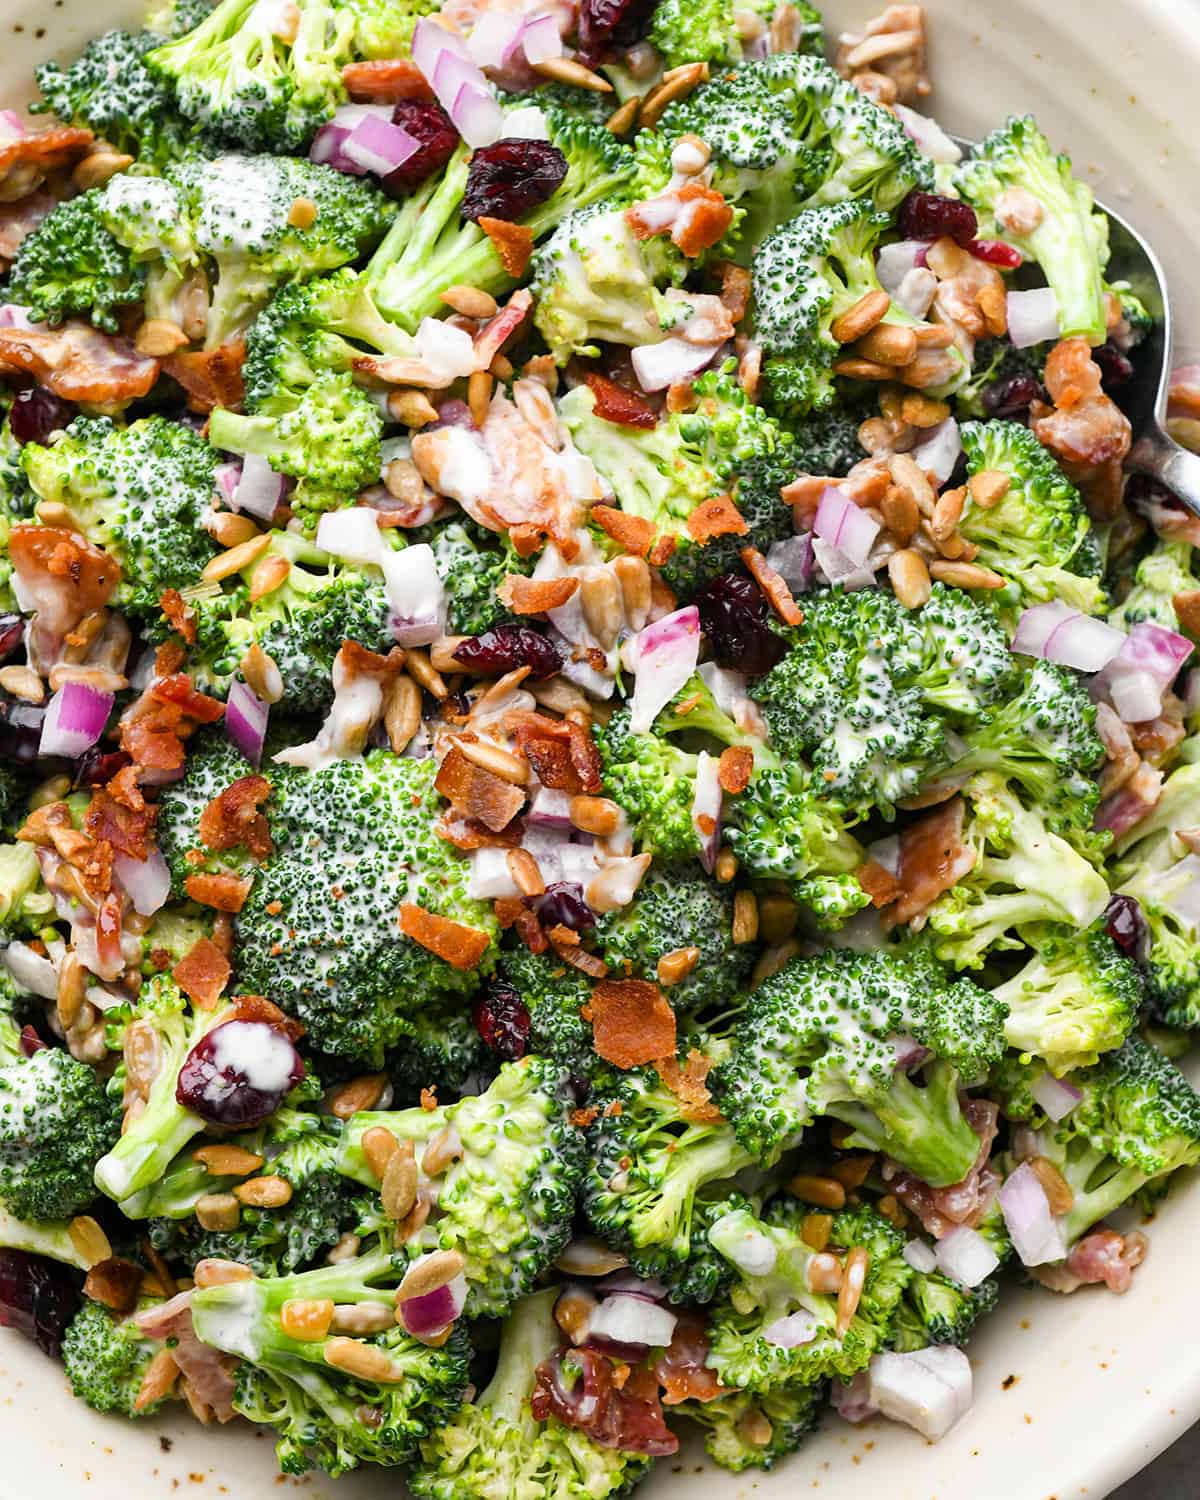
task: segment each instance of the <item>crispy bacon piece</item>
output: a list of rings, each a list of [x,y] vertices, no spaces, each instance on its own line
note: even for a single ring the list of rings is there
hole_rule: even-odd
[[[187,394],[189,410],[206,414],[217,408],[240,410],[244,401],[245,391],[242,373],[246,355],[245,339],[239,338],[215,349],[188,351],[171,355],[163,363],[163,371],[176,380]]]
[[[246,1021],[261,1021],[280,1031],[295,1043],[305,1035],[304,1026],[262,995],[248,994],[235,997],[233,1013],[229,1018]]]
[[[549,940],[535,913],[522,904],[521,908],[515,915],[512,924],[515,928],[520,939],[524,945],[532,954],[542,954],[548,951],[550,947]]]
[[[217,722],[225,713],[225,705],[197,690],[186,673],[175,673],[158,679],[151,684],[150,695],[160,702],[176,705],[184,715],[200,724]]]
[[[899,898],[885,913],[885,925],[892,926],[907,922],[927,910],[932,903],[974,867],[975,853],[962,842],[964,807],[962,798],[957,796],[908,826],[900,836],[900,864],[897,878],[902,891]]]
[[[272,792],[271,783],[260,775],[248,775],[237,779],[210,801],[201,813],[198,825],[199,838],[204,845],[217,851],[243,847],[257,860],[264,860],[274,852],[267,819],[259,809]]]
[[[584,1432],[600,1447],[661,1457],[678,1451],[678,1439],[666,1427],[654,1373],[641,1368],[632,1371],[618,1384],[613,1359],[592,1348],[559,1350],[537,1367],[530,1408],[534,1421],[544,1421],[552,1415],[565,1424]]]
[[[105,607],[122,576],[118,563],[108,554],[86,541],[79,533],[62,527],[22,524],[11,527],[7,549],[23,593],[36,613],[38,629],[58,641],[87,614]]]
[[[157,773],[170,773],[184,766],[185,752],[180,730],[186,728],[182,711],[173,704],[154,705],[151,701],[148,710],[138,713],[128,712],[120,722],[120,746],[142,770]]]
[[[714,262],[711,268],[720,280],[720,300],[727,310],[733,323],[739,322],[745,315],[749,305],[751,290],[751,276],[749,270],[729,261]]]
[[[1085,339],[1075,336],[1058,343],[1047,358],[1044,381],[1054,407],[1036,401],[1031,411],[1031,428],[1040,441],[1055,455],[1068,477],[1080,488],[1093,519],[1110,522],[1119,510],[1122,494],[1122,465],[1132,443],[1131,423],[1101,388],[1101,372]]]
[[[110,890],[101,903],[96,915],[95,932],[96,949],[100,967],[98,971],[102,977],[115,978],[124,966],[123,955],[121,951],[122,907],[122,895]]]
[[[0,328],[0,372],[26,374],[64,400],[116,409],[148,394],[160,374],[160,361],[140,355],[128,339],[103,333],[88,324],[72,319],[55,329],[32,329]]]
[[[1116,791],[1102,800],[1096,811],[1094,826],[1098,829],[1111,831],[1115,839],[1119,838],[1149,814],[1157,804],[1162,793],[1164,775],[1162,771],[1143,759],[1135,770]]]
[[[764,555],[754,547],[745,547],[740,550],[740,557],[769,604],[783,623],[790,626],[799,626],[803,621],[804,617],[789,587],[781,575],[769,565]]]
[[[941,1189],[935,1189],[906,1172],[898,1170],[890,1178],[886,1167],[883,1175],[892,1193],[917,1216],[924,1228],[936,1238],[941,1238],[957,1225],[964,1224],[974,1227],[981,1221],[999,1187],[999,1179],[989,1164],[990,1153],[998,1130],[999,1110],[995,1103],[987,1099],[969,1098],[962,1105],[963,1116],[980,1139],[979,1153],[971,1170],[960,1183]]]
[[[231,966],[222,950],[207,937],[201,937],[174,967],[172,974],[180,989],[201,1009],[211,1009],[224,991],[232,974]]]
[[[518,574],[507,574],[498,591],[499,598],[513,614],[522,615],[540,614],[559,607],[567,602],[580,586],[578,577],[568,576],[552,579],[537,580]]]
[[[476,820],[492,831],[505,829],[523,808],[525,801],[525,791],[469,760],[459,747],[455,745],[444,759],[435,780],[435,788],[450,801],[456,813],[464,818]]]
[[[159,607],[168,624],[189,644],[194,644],[197,637],[195,610],[185,603],[179,591],[175,589],[166,589],[160,594]]]
[[[1172,705],[1168,704],[1164,713],[1151,720],[1129,726],[1132,743],[1143,757],[1157,765],[1162,764],[1185,737],[1185,729],[1180,717],[1170,711]],[[1176,704],[1181,713],[1182,706],[1176,698]]]
[[[511,848],[519,846],[524,831],[521,819],[515,819],[501,830],[491,830],[475,819],[458,816],[452,810],[443,814],[437,826],[437,834],[458,848],[466,852],[485,847],[496,847]]]
[[[647,557],[656,541],[656,532],[652,523],[646,519],[626,513],[614,507],[600,504],[592,507],[590,515],[606,534],[627,552],[636,556]]]
[[[399,925],[404,934],[460,971],[465,971],[477,968],[490,943],[489,933],[450,920],[428,911],[416,903],[401,903]]]
[[[494,246],[506,272],[516,279],[523,277],[531,260],[534,244],[533,230],[529,227],[512,223],[506,220],[490,216],[480,216],[476,221]]]
[[[745,535],[750,528],[728,494],[723,494],[704,501],[687,516],[687,529],[692,538],[701,546],[714,539],[726,535]]]
[[[40,187],[49,173],[71,166],[90,151],[94,140],[93,132],[87,129],[64,126],[52,126],[47,129],[29,133],[0,148],[0,203],[18,203]]]
[[[594,986],[588,1005],[581,1014],[593,1024],[595,1050],[600,1057],[622,1070],[674,1056],[676,1044],[676,1018],[658,985],[646,980],[604,978]]]
[[[242,909],[251,889],[252,881],[250,877],[240,878],[228,873],[188,875],[185,881],[185,889],[188,896],[199,903],[223,912],[236,913]]]
[[[706,1080],[713,1061],[695,1049],[690,1049],[682,1068],[674,1055],[657,1060],[654,1065],[663,1083],[680,1101],[682,1117],[697,1123],[715,1123],[724,1118],[712,1100]]]
[[[663,1391],[662,1404],[668,1407],[679,1405],[686,1400],[710,1401],[726,1393],[713,1370],[707,1367],[709,1348],[707,1333],[707,1317],[702,1310],[681,1307],[677,1312],[677,1320],[670,1345],[661,1355],[654,1367],[654,1373]]]
[[[871,899],[872,905],[878,908],[884,907],[899,899],[904,890],[897,877],[876,861],[872,859],[863,863],[855,872],[859,884]]]
[[[506,305],[480,327],[474,338],[474,351],[478,368],[486,370],[503,347],[525,320],[533,305],[532,293],[523,288],[513,293]]]
[[[1051,1266],[1034,1270],[1035,1277],[1051,1290],[1068,1294],[1083,1285],[1104,1284],[1113,1294],[1122,1295],[1131,1287],[1134,1269],[1144,1260],[1148,1246],[1145,1236],[1136,1231],[1124,1236],[1106,1227],[1101,1227],[1085,1236],[1073,1249],[1061,1267]],[[1040,1269],[1050,1274],[1044,1276],[1038,1273]]]
[[[95,789],[84,818],[84,830],[94,840],[106,842],[113,848],[135,860],[144,860],[148,857],[150,836],[158,813],[157,807],[147,805],[134,785],[140,806],[132,806],[115,796],[111,789],[114,784],[124,787],[128,784],[119,780],[134,768],[128,767],[107,787]]]
[[[381,59],[343,65],[341,72],[342,80],[352,101],[363,103],[393,104],[406,100],[430,100],[434,97],[429,84],[413,62],[406,59]]]
[[[753,751],[747,746],[728,746],[722,751],[718,764],[718,780],[723,791],[735,795],[744,791],[748,785],[754,769],[754,760]]]
[[[635,237],[640,240],[666,233],[685,256],[694,257],[718,242],[728,230],[733,220],[733,208],[718,191],[704,183],[689,181],[680,187],[671,189],[643,202],[636,202],[625,210],[626,221]]]
[[[0,259],[13,260],[23,241],[57,205],[57,200],[50,192],[32,192],[18,201],[0,205]]]
[[[642,396],[597,371],[588,371],[583,379],[594,396],[594,412],[596,416],[615,424],[652,430],[657,424],[658,417],[654,407]]]
[[[556,721],[539,714],[519,712],[506,715],[505,726],[530,764],[539,781],[548,788],[572,793],[597,792],[602,789],[599,754],[589,731],[583,726],[570,721]]]

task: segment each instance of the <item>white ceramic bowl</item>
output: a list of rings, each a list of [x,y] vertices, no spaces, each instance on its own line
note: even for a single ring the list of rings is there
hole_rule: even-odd
[[[1149,1230],[1152,1254],[1124,1299],[1093,1289],[1068,1298],[1011,1290],[970,1349],[977,1384],[974,1411],[934,1448],[910,1430],[877,1421],[855,1430],[831,1417],[803,1451],[769,1475],[730,1476],[707,1465],[699,1449],[686,1449],[637,1492],[648,1500],[740,1500],[753,1495],[769,1500],[816,1491],[822,1500],[1097,1500],[1147,1463],[1200,1416],[1200,1344],[1191,1294],[1200,1199],[1194,1186],[1182,1185]],[[930,0],[934,109],[948,129],[976,136],[1010,113],[1032,111],[1103,197],[1149,234],[1170,274],[1183,358],[1200,355],[1200,288],[1194,279],[1195,248],[1200,242],[1200,50],[1194,0]],[[133,1424],[98,1417],[72,1398],[59,1368],[14,1334],[0,1333],[1,1500],[32,1500],[41,1493],[104,1500],[189,1495],[259,1500],[280,1484],[299,1484],[313,1500],[382,1500],[399,1494],[396,1478],[381,1470],[342,1479],[277,1480],[270,1439],[242,1425],[206,1431],[179,1416]],[[32,66],[50,53],[65,56],[108,26],[135,23],[143,9],[136,0],[4,0],[0,4],[0,106],[20,106],[32,96]],[[830,27],[862,21],[882,7],[873,0],[829,0]]]

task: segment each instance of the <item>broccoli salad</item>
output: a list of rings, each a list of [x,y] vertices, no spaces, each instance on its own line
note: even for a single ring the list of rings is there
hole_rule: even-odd
[[[723,1470],[770,1470],[821,1425],[889,1418],[936,1442],[971,1410],[969,1339],[1009,1285],[1097,1298],[1128,1291],[1154,1237],[1146,1222],[1178,1171],[1200,1162],[1200,1101],[1181,1069],[1200,1015],[1200,525],[1163,486],[1126,474],[1146,308],[1108,272],[1107,217],[1031,116],[1014,115],[968,150],[932,119],[922,6],[896,3],[839,37],[801,0],[169,0],[137,31],[114,31],[39,69],[32,117],[0,113],[0,1322],[34,1339],[93,1410],[138,1421],[163,1411],[269,1429],[284,1476],[383,1465],[420,1500],[598,1500],[628,1492],[691,1431]],[[1200,368],[1173,375],[1172,430],[1200,449]]]

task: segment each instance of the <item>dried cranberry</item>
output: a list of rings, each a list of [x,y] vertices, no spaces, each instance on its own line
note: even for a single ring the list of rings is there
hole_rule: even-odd
[[[1134,374],[1134,366],[1128,357],[1110,341],[1092,350],[1092,358],[1101,370],[1102,384],[1105,391],[1109,393],[1127,384]]]
[[[45,1257],[18,1250],[0,1249],[0,1325],[14,1329],[33,1341],[48,1355],[59,1357],[66,1328],[78,1310],[80,1299],[75,1278],[64,1266]]]
[[[1015,247],[1001,240],[978,240],[972,239],[963,246],[974,258],[997,267],[1014,271],[1023,264],[1024,258],[1021,252]]]
[[[531,681],[545,680],[561,670],[563,663],[560,653],[550,640],[530,626],[518,624],[500,624],[480,635],[463,640],[454,651],[454,659],[468,671],[481,675],[501,675],[527,664],[531,669]]]
[[[94,746],[76,761],[74,785],[78,788],[105,786],[122,770],[132,763],[132,758],[124,751],[105,752]]]
[[[303,1079],[306,1067],[290,1040],[280,1031],[263,1021],[234,1020],[217,1027],[199,1040],[185,1060],[176,1084],[176,1101],[215,1125],[238,1128],[259,1123],[277,1110],[285,1095]]]
[[[24,632],[24,620],[20,614],[3,612],[0,616],[0,661],[6,660],[20,645]]]
[[[578,932],[593,928],[596,924],[596,916],[585,900],[582,886],[573,882],[555,882],[547,886],[543,894],[535,899],[533,904],[539,919],[548,926],[559,924]]]
[[[408,99],[397,102],[393,110],[392,123],[403,128],[420,142],[420,149],[404,162],[380,179],[380,186],[389,196],[396,197],[411,193],[436,172],[443,168],[459,145],[459,135],[448,114],[434,100]]]
[[[946,235],[967,248],[975,238],[978,226],[975,211],[966,202],[936,194],[915,190],[902,203],[899,214],[898,230],[904,239],[936,239]]]
[[[1114,894],[1109,900],[1105,913],[1105,921],[1107,932],[1112,939],[1130,958],[1141,959],[1144,954],[1148,934],[1144,917],[1139,903],[1135,898],[1125,895]]]
[[[0,696],[0,761],[11,759],[26,765],[38,760],[45,707],[6,696]]]
[[[610,49],[628,47],[642,38],[647,31],[655,0],[582,0],[579,11],[578,34],[580,56],[590,65],[602,59]]]
[[[10,411],[11,432],[18,443],[23,444],[30,442],[45,444],[52,433],[69,425],[76,413],[74,406],[41,387],[33,387],[16,392]]]
[[[1048,396],[1043,386],[1032,375],[1016,375],[995,381],[985,387],[981,393],[982,404],[989,417],[1008,420],[1025,420],[1033,401],[1048,401]]]
[[[530,1014],[517,989],[496,979],[474,1003],[472,1013],[475,1027],[486,1046],[499,1057],[505,1060],[516,1060],[526,1055],[530,1029]]]
[[[461,213],[465,220],[477,220],[483,215],[514,223],[551,197],[566,176],[567,162],[564,153],[551,142],[524,138],[504,138],[491,145],[477,149],[471,159]]]
[[[22,1028],[19,1038],[19,1044],[22,1055],[27,1058],[31,1057],[40,1050],[46,1050],[47,1045],[38,1034],[33,1026],[27,1024]]]
[[[769,670],[787,653],[787,641],[770,629],[765,602],[756,584],[744,575],[730,573],[718,576],[702,588],[694,599],[699,611],[701,624],[719,664],[758,676]]]

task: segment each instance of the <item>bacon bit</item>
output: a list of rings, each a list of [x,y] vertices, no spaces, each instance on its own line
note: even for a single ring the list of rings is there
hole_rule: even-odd
[[[245,338],[238,338],[215,349],[175,353],[163,361],[163,372],[177,381],[188,397],[187,405],[191,411],[206,414],[218,408],[241,410],[245,395],[243,371],[246,355]]]
[[[713,263],[711,268],[720,280],[720,299],[735,324],[744,317],[748,308],[751,294],[751,276],[748,270],[732,262],[723,260]]]
[[[608,966],[601,958],[583,948],[576,937],[574,943],[555,938],[547,934],[548,940],[555,953],[563,962],[597,980],[604,980],[608,973]]]
[[[898,878],[903,893],[885,915],[885,925],[890,927],[907,922],[926,910],[940,896],[971,870],[975,862],[975,853],[961,841],[965,807],[962,798],[957,796],[908,826],[900,836],[900,860]]]
[[[159,599],[159,607],[168,624],[183,637],[189,645],[195,643],[197,636],[196,616],[194,610],[186,604],[178,590],[168,589],[162,592]]]
[[[342,81],[353,102],[391,104],[407,100],[431,100],[434,96],[428,83],[414,63],[406,59],[385,59],[353,63],[343,66],[341,73]]]
[[[243,847],[257,862],[269,858],[274,850],[266,817],[259,811],[259,807],[272,793],[271,783],[260,775],[247,775],[234,781],[209,802],[202,812],[198,824],[198,835],[202,843],[210,849],[222,851]]]
[[[419,1100],[419,1107],[426,1112],[432,1112],[438,1108],[438,1102],[436,1088],[426,1087],[420,1091]]]
[[[486,847],[501,848],[513,848],[519,846],[524,831],[521,819],[514,819],[502,830],[491,830],[475,819],[462,817],[448,810],[440,819],[436,827],[438,835],[459,849],[467,852]]]
[[[860,886],[870,898],[874,907],[882,908],[898,900],[903,893],[903,888],[898,878],[875,860],[869,859],[857,868],[855,874]]]
[[[1123,1236],[1105,1226],[1085,1235],[1073,1249],[1061,1269],[1073,1285],[1056,1285],[1049,1281],[1044,1283],[1052,1290],[1065,1292],[1077,1290],[1080,1285],[1103,1284],[1114,1294],[1121,1295],[1130,1289],[1134,1269],[1144,1260],[1147,1248],[1146,1238],[1137,1231]],[[1051,1272],[1058,1271],[1058,1267],[1048,1267]]]
[[[461,972],[477,968],[489,946],[490,937],[488,933],[442,917],[414,903],[401,903],[399,921],[400,929],[404,934]]]
[[[648,555],[647,560],[652,566],[658,568],[664,566],[676,550],[678,539],[673,533],[663,533],[658,539]],[[665,589],[665,585],[661,585],[661,580],[652,580],[652,590],[656,582],[661,587]],[[668,610],[674,607],[672,603]]]
[[[718,764],[718,781],[723,791],[735,795],[744,791],[748,785],[754,768],[754,759],[753,752],[748,746],[728,746],[721,753]]]
[[[530,1411],[535,1421],[543,1421],[552,1415],[567,1426],[583,1431],[599,1447],[654,1456],[670,1455],[678,1450],[678,1440],[665,1425],[656,1377],[644,1365],[633,1369],[621,1362],[625,1375],[620,1376],[612,1358],[587,1346],[557,1351],[536,1368],[534,1389],[530,1398]]]
[[[187,895],[192,899],[215,910],[232,913],[240,912],[250,892],[252,881],[251,877],[240,878],[228,873],[214,874],[198,874],[186,876],[185,887]]]
[[[1161,764],[1185,737],[1185,728],[1178,718],[1165,714],[1151,720],[1129,726],[1132,743],[1143,757],[1157,765]]]
[[[504,931],[513,927],[522,913],[528,909],[523,898],[519,897],[511,898],[495,898],[493,902],[493,910],[499,924]]]
[[[543,529],[531,523],[519,523],[510,527],[508,531],[509,538],[517,555],[523,559],[531,557],[541,549],[546,534]]]
[[[111,890],[104,898],[97,913],[95,930],[96,948],[101,973],[100,977],[113,978],[120,973],[124,966],[121,942],[122,896]]]
[[[570,1123],[578,1128],[585,1129],[595,1122],[599,1113],[598,1109],[593,1105],[586,1108],[571,1111],[568,1116]]]
[[[138,768],[130,764],[121,768],[110,780],[105,789],[114,800],[129,810],[141,812],[147,805],[138,783]]]
[[[776,614],[788,626],[799,626],[803,621],[803,614],[797,605],[789,587],[780,574],[769,565],[763,554],[753,547],[740,548],[741,559]]]
[[[721,240],[731,226],[733,219],[733,208],[718,191],[705,184],[691,180],[679,189],[677,195],[685,207],[676,217],[671,233],[672,242],[689,258],[695,257]]]
[[[134,860],[143,861],[149,856],[149,837],[158,814],[158,807],[148,807],[138,793],[141,808],[131,807],[117,800],[107,788],[97,788],[93,792],[84,820],[84,830],[92,839],[106,843]]]
[[[105,607],[122,576],[117,561],[73,530],[50,526],[22,524],[11,527],[7,547],[14,570],[37,616],[36,623],[53,636],[63,636],[87,614]]]
[[[1112,521],[1120,507],[1123,489],[1122,466],[1133,442],[1130,422],[1101,387],[1101,370],[1093,359],[1086,338],[1072,337],[1057,344],[1048,357],[1043,378],[1055,408],[1036,401],[1031,411],[1031,429],[1058,460],[1068,478],[1080,488],[1093,520]]]
[[[154,671],[156,677],[167,677],[177,673],[185,661],[187,654],[180,642],[175,640],[168,640],[157,647],[155,654]]]
[[[524,288],[513,293],[507,304],[481,326],[473,341],[477,369],[485,371],[527,317],[533,305],[532,294]]]
[[[71,320],[55,329],[0,329],[0,371],[25,374],[63,399],[77,403],[118,407],[148,394],[159,376],[159,361],[139,355],[130,340],[105,334],[82,322]]]
[[[263,996],[254,994],[236,996],[233,1001],[233,1010],[229,1019],[264,1022],[285,1034],[292,1042],[299,1041],[305,1034],[305,1027]]]
[[[511,276],[518,279],[524,276],[533,253],[534,239],[532,228],[490,216],[479,216],[477,223],[492,243],[505,270]]]
[[[523,904],[521,910],[517,913],[513,924],[521,941],[530,952],[536,954],[543,954],[549,950],[549,941],[535,913]]]
[[[712,1369],[708,1367],[709,1342],[707,1336],[707,1316],[698,1309],[684,1308],[677,1311],[677,1319],[671,1342],[652,1369],[663,1392],[662,1405],[672,1407],[690,1399],[704,1402],[716,1399],[726,1393]]]
[[[652,523],[646,519],[628,514],[614,507],[603,505],[596,505],[591,508],[590,516],[612,540],[616,542],[625,552],[641,557],[646,557],[656,542],[656,532]]]
[[[657,426],[658,417],[654,407],[642,396],[595,371],[588,371],[583,377],[594,398],[594,415],[614,424],[650,430]]]
[[[174,704],[188,717],[201,724],[213,723],[219,720],[225,712],[225,704],[198,691],[185,673],[175,673],[157,680],[150,685],[150,695],[160,702]]]
[[[654,1061],[654,1066],[665,1086],[680,1101],[682,1118],[698,1123],[715,1123],[723,1119],[721,1112],[713,1102],[706,1081],[713,1061],[695,1048],[688,1052],[683,1068],[674,1055]]]
[[[506,716],[505,725],[516,741],[538,780],[549,789],[566,791],[575,794],[600,791],[602,787],[599,753],[588,729],[571,721],[555,721],[535,713],[513,713]]]
[[[673,1055],[676,1047],[676,1023],[674,1013],[657,984],[641,979],[606,979],[594,985],[589,1004],[582,1013],[593,1023],[595,1052],[604,1060],[623,1070],[653,1062]]]
[[[704,546],[710,540],[726,535],[745,535],[749,530],[748,524],[735,505],[730,495],[723,494],[703,502],[690,513],[686,521],[688,532],[699,546]]]
[[[493,831],[498,831],[508,826],[524,806],[525,791],[469,760],[456,745],[444,759],[435,780],[435,788],[450,801],[456,813],[467,819],[474,819]]]
[[[1117,791],[1102,800],[1096,811],[1094,826],[1098,829],[1111,831],[1115,839],[1121,837],[1150,813],[1157,804],[1162,793],[1163,772],[1143,759],[1139,766]]]
[[[579,577],[567,576],[554,579],[537,580],[518,574],[507,574],[498,591],[499,598],[514,615],[531,615],[545,613],[564,604],[572,597],[579,587]]]
[[[200,937],[174,968],[171,975],[179,987],[196,1005],[205,1010],[212,1009],[225,989],[232,974],[232,968],[224,953],[208,937]]]
[[[63,126],[53,126],[20,137],[0,149],[0,198],[6,203],[16,202],[41,186],[47,174],[73,165],[91,150],[95,137],[89,129]]]
[[[89,843],[88,847],[70,861],[80,871],[85,887],[95,896],[103,895],[112,890],[113,847],[109,842],[102,840]]]
[[[163,1303],[147,1308],[133,1316],[133,1321],[146,1337],[152,1340],[173,1340],[171,1351],[180,1370],[190,1384],[203,1410],[210,1410],[220,1423],[230,1422],[235,1414],[233,1406],[234,1389],[233,1370],[237,1361],[200,1341],[195,1335],[191,1314],[192,1291],[188,1290]]]
[[[173,771],[185,764],[184,746],[178,731],[182,723],[182,713],[165,704],[161,714],[134,718],[123,718],[120,725],[120,742],[122,748],[142,770]]]

